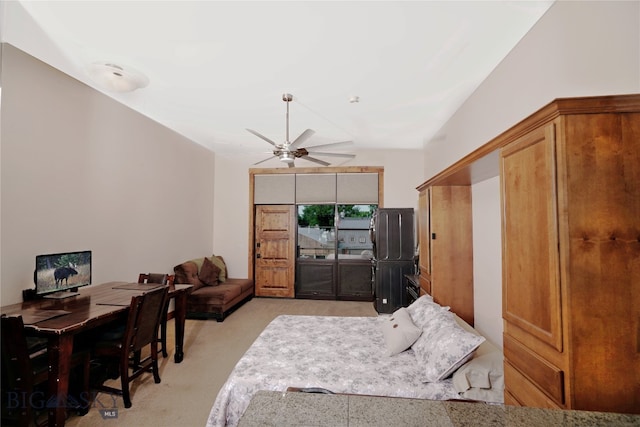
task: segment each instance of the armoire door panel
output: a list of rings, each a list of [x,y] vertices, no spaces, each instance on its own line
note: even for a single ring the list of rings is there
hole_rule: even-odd
[[[430,235],[431,273],[430,277],[431,289],[431,295],[439,305],[452,307],[450,309],[472,326],[474,323],[473,268],[471,190],[471,186],[434,186],[429,189],[431,198],[429,202],[430,210]]]
[[[424,281],[428,281],[430,277],[431,271],[430,246],[429,241],[430,241],[429,206],[429,189],[424,189],[419,194],[418,224],[419,248],[419,264],[420,274]],[[430,293],[430,285],[428,291]]]
[[[559,405],[564,404],[564,372],[559,368],[553,365],[516,340],[507,335],[504,335],[504,358],[514,366],[518,366],[518,369],[535,383],[542,390]]]
[[[505,389],[505,403],[507,404],[530,407],[557,409],[562,409],[562,407],[556,403],[544,393],[532,382],[512,365],[508,361],[504,361],[504,367]]]
[[[504,148],[501,153],[501,173],[503,221],[503,314],[504,318],[562,352],[561,303],[556,189],[556,177],[555,132],[552,124],[535,130]]]

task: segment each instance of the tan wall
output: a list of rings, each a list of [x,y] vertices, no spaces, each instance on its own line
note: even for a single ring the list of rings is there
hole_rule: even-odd
[[[141,271],[168,271],[180,261],[213,253],[224,255],[232,275],[238,277],[247,275],[248,231],[248,170],[252,165],[239,156],[224,158],[213,153],[53,68],[8,45],[3,45],[2,71],[1,150],[1,223],[0,304],[20,301],[22,289],[33,288],[33,275],[36,254],[87,249],[93,250],[93,282],[98,283],[113,280],[134,280]],[[420,182],[424,166],[420,150],[409,151],[383,150],[359,153],[356,149],[357,157],[347,165],[385,165],[385,202],[387,207],[417,207],[417,194],[415,188]]]
[[[240,277],[247,274],[249,260],[247,258],[250,232],[248,228],[249,218],[249,176],[248,169],[255,166],[241,156],[230,156],[216,155],[215,179],[216,185],[215,191],[214,222],[215,235],[214,240],[214,253],[222,255],[227,263],[231,276]],[[356,158],[340,164],[340,166],[384,166],[384,199],[385,207],[412,207],[417,210],[417,186],[421,183],[424,166],[421,150],[358,150],[356,142],[356,148],[349,151],[356,154]]]
[[[636,93],[640,93],[640,2],[584,2],[557,1],[442,128],[433,139],[425,144],[425,179],[439,172],[501,133],[555,98],[564,97]],[[499,207],[499,183],[496,178],[474,186],[473,193],[475,327],[501,347],[502,341],[501,296],[501,263]]]
[[[0,303],[7,304],[21,301],[21,290],[32,287],[36,254],[81,250],[93,250],[93,283],[115,280],[136,280],[139,272],[170,272],[174,265],[188,258],[212,252],[214,179],[215,155],[211,152],[146,117],[9,45],[4,44],[2,53],[1,156],[1,228]]]

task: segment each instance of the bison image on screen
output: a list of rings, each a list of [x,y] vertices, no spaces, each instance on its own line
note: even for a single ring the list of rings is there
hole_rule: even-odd
[[[79,287],[85,286],[91,284],[91,251],[81,251],[77,252],[71,252],[41,255],[36,256],[36,267],[35,274],[36,294],[42,295],[69,290],[74,290]]]

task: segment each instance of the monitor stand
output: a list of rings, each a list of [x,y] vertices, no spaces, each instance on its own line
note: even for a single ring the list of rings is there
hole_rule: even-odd
[[[43,296],[43,298],[48,299],[63,299],[76,296],[80,294],[79,292],[75,291],[59,291],[61,292],[57,292],[49,294]]]

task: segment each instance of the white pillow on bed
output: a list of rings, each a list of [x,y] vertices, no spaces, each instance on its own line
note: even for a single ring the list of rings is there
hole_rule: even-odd
[[[431,320],[434,316],[443,310],[449,310],[449,307],[443,307],[433,301],[432,297],[428,295],[423,295],[407,307],[407,309],[415,325],[423,329]]]
[[[387,319],[383,321],[381,326],[385,341],[386,347],[386,353],[389,357],[400,353],[406,350],[421,336],[422,330],[414,324],[406,308],[402,307],[395,312]]]
[[[503,395],[504,389],[503,358],[501,351],[492,351],[482,355],[477,355],[457,370],[453,375],[453,383],[455,390],[465,398],[492,402],[503,403],[504,399]]]
[[[479,345],[486,339],[476,334],[466,331],[456,323],[452,313],[448,312],[441,312],[436,315],[429,324],[423,327],[423,333],[412,347],[419,366],[423,373],[423,382],[435,382],[440,381],[448,377],[458,368],[470,359]]]

